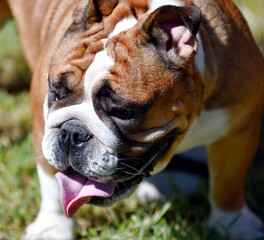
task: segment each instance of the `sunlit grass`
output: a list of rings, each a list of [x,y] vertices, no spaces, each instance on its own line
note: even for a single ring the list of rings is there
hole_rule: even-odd
[[[30,75],[27,65],[24,59],[23,53],[21,47],[21,43],[20,43],[18,34],[15,27],[15,23],[12,21],[8,21],[1,30],[0,35],[0,88],[3,88],[14,91],[15,90],[19,90],[29,85]]]
[[[23,139],[30,130],[31,126],[31,111],[29,101],[29,97],[28,92],[21,92],[14,95],[9,94],[4,91],[0,91],[0,114],[1,118],[0,123],[0,146],[8,147],[12,142],[18,142],[23,140]]]
[[[0,146],[0,209],[0,239],[20,239],[22,230],[33,218],[38,208],[39,200],[38,190],[34,156],[32,152],[32,142],[31,135],[27,135],[25,139],[19,144],[12,144],[7,150],[4,146]]]
[[[207,230],[206,221],[209,211],[209,207],[207,199],[207,183],[201,183],[201,188],[198,194],[190,199],[184,197],[177,193],[169,200],[162,204],[158,203],[152,203],[147,206],[140,205],[134,195],[127,200],[121,202],[110,208],[99,208],[86,205],[78,212],[76,219],[78,226],[76,233],[78,239],[110,240],[115,239],[133,239],[144,240],[154,239],[205,240],[219,240],[222,239]],[[30,120],[31,116],[28,92],[18,92],[11,94],[1,90],[0,95],[0,239],[20,239],[25,228],[34,218],[38,211],[40,198],[37,176],[35,166],[35,157],[32,149],[32,139],[30,131]],[[0,83],[4,79],[3,76],[8,80],[17,78],[25,75],[24,81],[28,76],[28,72],[25,68],[25,62],[22,57],[22,53],[14,26],[11,21],[6,27],[4,33],[0,34]],[[262,186],[264,182],[263,170],[253,166],[248,177],[246,194],[249,205],[264,219],[264,190]],[[248,21],[260,46],[264,51],[264,26],[263,22],[264,0],[237,0],[246,15],[250,12]],[[9,67],[9,72],[3,75],[3,70],[7,71]],[[243,7],[248,6],[250,11]],[[264,158],[261,154],[259,158]]]

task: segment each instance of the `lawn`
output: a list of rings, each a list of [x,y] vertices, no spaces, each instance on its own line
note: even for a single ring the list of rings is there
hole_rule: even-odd
[[[35,163],[35,158],[32,148],[32,140],[30,119],[31,115],[29,104],[28,87],[30,75],[23,58],[19,40],[13,22],[8,22],[0,33],[0,155],[0,239],[20,239],[24,229],[34,218],[38,211],[40,198]],[[109,208],[99,208],[86,205],[78,212],[76,219],[78,226],[76,233],[78,239],[152,239],[159,239],[201,240],[205,239],[212,240],[222,239],[207,230],[206,221],[209,211],[209,207],[207,199],[207,181],[200,183],[200,191],[191,198],[185,198],[177,190],[170,199],[163,203],[153,203],[144,207],[138,203],[135,195]],[[264,148],[264,141],[262,140],[256,160],[251,169],[248,177],[246,189],[246,197],[251,207],[264,219],[264,176],[263,172]],[[256,39],[264,54],[264,0],[237,0],[249,23]]]

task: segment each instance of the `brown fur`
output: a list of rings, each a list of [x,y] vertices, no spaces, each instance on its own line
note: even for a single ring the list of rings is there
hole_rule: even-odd
[[[209,147],[209,162],[212,178],[212,197],[219,208],[231,210],[240,207],[244,203],[243,190],[245,175],[258,143],[260,118],[263,109],[264,81],[264,62],[245,21],[231,0],[193,0],[194,4],[201,7],[203,18],[200,29],[200,33],[205,50],[206,68],[203,80],[198,71],[192,67],[193,57],[188,63],[182,62],[183,66],[187,71],[190,79],[187,85],[195,88],[192,95],[187,94],[185,83],[170,81],[173,77],[170,71],[160,66],[161,59],[156,56],[151,55],[151,48],[148,52],[138,44],[145,40],[142,26],[148,16],[142,17],[134,28],[114,38],[109,42],[107,47],[110,54],[120,53],[116,59],[116,64],[108,78],[112,88],[126,101],[141,104],[153,99],[157,96],[161,96],[155,106],[148,110],[139,130],[144,130],[161,126],[170,121],[177,116],[188,116],[190,123],[200,112],[204,108],[208,110],[219,108],[225,108],[228,112],[231,131],[227,136]],[[31,91],[33,114],[34,145],[37,152],[41,148],[40,144],[43,134],[44,124],[42,106],[47,90],[47,77],[56,78],[66,72],[71,72],[75,81],[68,86],[76,93],[68,103],[79,102],[82,96],[83,76],[85,71],[93,61],[94,54],[103,48],[100,40],[106,38],[123,16],[140,16],[147,11],[147,1],[129,0],[111,1],[105,5],[101,5],[102,17],[102,23],[96,23],[98,16],[94,15],[88,17],[83,13],[86,2],[82,1],[77,9],[79,1],[53,0],[38,1],[34,0],[9,0],[10,7],[17,22],[21,35],[26,57],[33,72]],[[165,165],[170,159],[179,140],[177,140],[160,163]],[[40,160],[47,172],[54,172],[42,157]],[[178,124],[183,130],[187,130],[185,118]],[[233,188],[226,190],[225,186],[232,181]],[[70,37],[66,37],[59,43],[67,31]],[[90,5],[88,11],[95,10],[94,6]],[[152,83],[147,81],[151,74]],[[182,1],[190,5],[192,1]],[[150,114],[152,120],[148,121]],[[172,87],[177,90],[172,91]]]
[[[1,11],[0,18],[0,28],[1,26],[7,19],[11,17],[11,13],[8,5],[6,1],[0,1],[0,7]]]

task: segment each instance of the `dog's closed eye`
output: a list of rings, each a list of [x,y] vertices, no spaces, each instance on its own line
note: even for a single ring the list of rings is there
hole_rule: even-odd
[[[69,96],[71,92],[68,87],[67,85],[68,77],[69,73],[63,73],[65,74],[61,74],[60,77],[56,77],[59,79],[55,79],[51,80],[50,76],[48,80],[49,84],[49,104],[52,105],[52,104],[61,100],[64,99]]]
[[[97,95],[97,98],[100,103],[100,106],[105,113],[109,116],[115,120],[117,119],[125,121],[128,120],[132,121],[135,120],[139,119],[142,112],[142,106],[138,106],[135,104],[126,102],[125,100],[120,98],[108,85],[104,85],[100,90]]]

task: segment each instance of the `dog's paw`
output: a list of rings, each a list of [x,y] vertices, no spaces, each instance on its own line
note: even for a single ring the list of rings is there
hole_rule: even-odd
[[[153,183],[146,181],[141,182],[138,187],[136,192],[137,198],[141,204],[145,205],[152,201],[164,201],[165,197]]]
[[[184,196],[190,196],[197,192],[199,183],[202,179],[192,174],[174,171],[163,171],[151,177],[139,184],[137,191],[137,197],[140,202],[144,205],[152,201],[163,201],[170,197],[174,194],[176,189],[180,191]]]
[[[73,220],[66,217],[62,214],[43,214],[43,213],[38,215],[34,222],[29,225],[25,231],[22,237],[23,240],[72,240],[74,236],[73,235],[73,228],[74,224]]]
[[[264,227],[263,223],[260,218],[255,215],[246,205],[241,210],[234,212],[228,212],[222,211],[213,206],[210,217],[208,223],[209,227],[224,237],[228,236],[231,240],[252,240],[260,237],[264,237]]]

